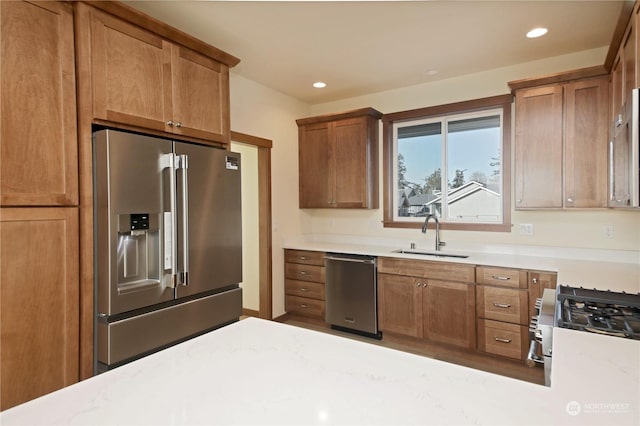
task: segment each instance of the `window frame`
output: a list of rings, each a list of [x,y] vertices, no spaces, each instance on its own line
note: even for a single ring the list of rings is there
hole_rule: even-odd
[[[456,114],[462,114],[501,109],[503,121],[501,149],[502,161],[501,169],[502,205],[502,223],[466,223],[441,221],[440,229],[451,230],[510,232],[512,227],[511,216],[511,115],[513,95],[500,95],[491,97],[411,110],[387,114],[382,116],[383,133],[383,228],[421,228],[422,222],[399,221],[394,219],[394,198],[396,194],[394,188],[394,172],[397,159],[394,153],[394,135],[393,128],[395,123],[411,120],[427,119]]]

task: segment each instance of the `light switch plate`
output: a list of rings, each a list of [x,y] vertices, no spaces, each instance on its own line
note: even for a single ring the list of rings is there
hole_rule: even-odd
[[[521,236],[522,235],[532,236],[533,234],[533,224],[520,224],[519,228]]]

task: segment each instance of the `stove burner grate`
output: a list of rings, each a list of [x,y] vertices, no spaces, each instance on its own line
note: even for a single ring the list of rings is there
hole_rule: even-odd
[[[640,340],[640,295],[632,295],[624,293],[616,293],[561,286],[558,292],[558,306],[557,325],[561,327],[603,334],[618,337],[622,337]]]

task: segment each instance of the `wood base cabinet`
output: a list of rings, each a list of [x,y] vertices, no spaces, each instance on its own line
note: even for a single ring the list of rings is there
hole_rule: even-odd
[[[2,321],[0,327],[0,408],[3,410],[77,382],[79,378],[79,348],[78,223],[78,208],[1,208],[0,213],[0,305]]]
[[[546,288],[555,288],[556,274],[551,272],[534,271],[497,267],[476,266],[476,297],[478,336],[478,350],[488,353],[522,360],[526,358],[529,347],[529,333],[528,326],[534,313],[535,299],[542,296],[542,291]]]
[[[290,314],[306,316],[325,321],[325,279],[324,252],[293,250],[285,250],[285,309]]]
[[[433,262],[426,262],[386,258],[378,258],[378,298],[379,326],[380,330],[413,337],[425,339],[471,349],[475,348],[476,342],[475,317],[475,286],[472,282],[475,266]],[[399,271],[413,271],[414,276],[402,275]],[[454,277],[460,277],[464,280],[460,282],[453,281]]]

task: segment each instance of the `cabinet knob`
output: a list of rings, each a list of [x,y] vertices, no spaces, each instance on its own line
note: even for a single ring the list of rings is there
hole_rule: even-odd
[[[302,260],[307,260],[307,257],[305,256],[300,256],[299,259]]]
[[[175,125],[175,127],[180,128],[182,127],[182,123],[180,122],[176,122]]]
[[[300,271],[299,274],[302,275],[307,275],[307,271]]]
[[[623,123],[623,118],[622,114],[619,114],[616,118],[615,122],[615,126],[618,127],[620,127]]]
[[[532,282],[533,284],[537,284],[538,283],[538,279],[536,278],[532,278]]]
[[[574,202],[574,198],[570,196],[570,197],[567,198],[567,202],[569,203],[573,203]]]
[[[174,122],[172,120],[168,120],[166,124],[169,126],[174,126]]]
[[[515,201],[519,204],[522,203],[522,199],[518,199]]]
[[[416,283],[416,287],[421,287],[422,285],[422,283],[418,282]]]

